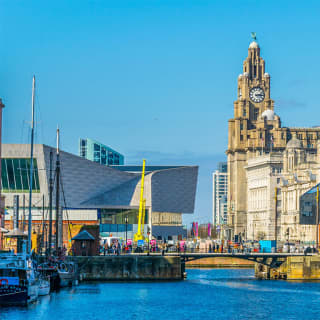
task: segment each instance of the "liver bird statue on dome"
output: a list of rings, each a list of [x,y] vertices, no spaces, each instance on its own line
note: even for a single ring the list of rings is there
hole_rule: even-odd
[[[257,32],[251,32],[251,36],[254,42],[255,41],[257,40],[256,33]]]

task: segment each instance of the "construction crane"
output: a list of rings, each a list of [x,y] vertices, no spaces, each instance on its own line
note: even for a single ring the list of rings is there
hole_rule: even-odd
[[[144,187],[145,167],[145,159],[143,159],[142,173],[141,178],[140,200],[139,207],[138,225],[138,229],[137,232],[134,236],[134,241],[136,242],[139,240],[144,240],[144,227],[145,211],[145,207],[146,199],[144,199]]]

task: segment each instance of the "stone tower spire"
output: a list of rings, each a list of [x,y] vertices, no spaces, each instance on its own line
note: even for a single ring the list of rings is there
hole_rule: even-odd
[[[228,213],[229,219],[228,223],[233,226],[234,235],[240,235],[246,232],[247,195],[246,190],[246,176],[245,167],[248,159],[258,150],[261,154],[269,151],[271,147],[275,147],[273,133],[269,130],[274,130],[281,127],[280,118],[274,114],[274,103],[270,96],[270,78],[269,74],[265,73],[265,63],[263,59],[260,55],[260,48],[254,33],[253,40],[248,47],[248,55],[243,64],[243,73],[239,75],[237,88],[238,92],[237,99],[234,103],[234,118],[229,120],[228,145],[227,153],[228,157]]]

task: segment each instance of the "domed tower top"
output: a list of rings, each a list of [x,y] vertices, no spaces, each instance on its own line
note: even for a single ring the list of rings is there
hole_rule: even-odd
[[[251,32],[251,36],[252,40],[249,46],[249,56],[251,51],[252,53],[254,50],[259,57],[260,55],[260,49],[259,45],[257,41],[257,37],[255,32]]]
[[[294,132],[293,131],[292,137],[288,142],[286,146],[286,149],[303,149],[303,145],[301,140],[297,138],[297,134]]]
[[[248,73],[249,75],[249,79],[252,80],[254,79],[261,80],[264,78],[265,70],[264,60],[260,57],[260,49],[259,45],[257,41],[256,33],[252,31],[251,36],[252,40],[249,46],[248,51],[248,56],[244,62],[243,69],[243,73]]]
[[[258,49],[259,47],[258,43],[254,40],[250,43],[249,48],[250,49]]]

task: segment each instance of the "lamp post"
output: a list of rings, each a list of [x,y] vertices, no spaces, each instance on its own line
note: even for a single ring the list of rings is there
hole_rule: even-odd
[[[128,220],[128,216],[125,217],[126,233],[126,246],[127,244],[127,232]]]
[[[148,256],[150,252],[150,228],[151,227],[147,226],[147,231],[148,245]]]

